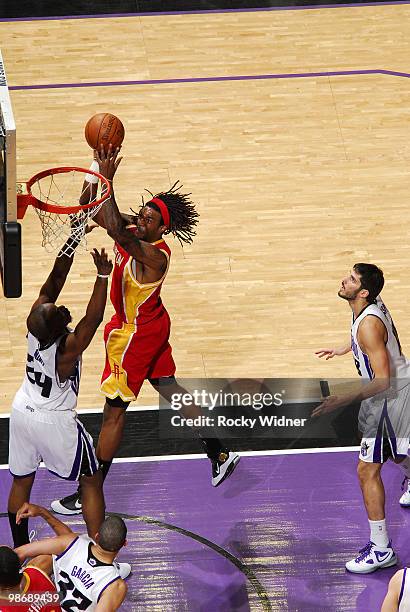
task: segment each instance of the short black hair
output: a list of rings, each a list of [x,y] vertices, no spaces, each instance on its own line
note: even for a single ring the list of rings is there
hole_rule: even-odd
[[[361,288],[368,290],[369,294],[367,298],[366,298],[369,303],[374,303],[377,297],[383,289],[384,283],[384,277],[383,272],[380,268],[373,264],[361,263],[356,263],[353,268],[358,275],[360,276]]]
[[[104,520],[98,532],[99,534],[98,543],[103,550],[111,552],[117,552],[122,548],[126,540],[127,532],[127,528],[122,518],[116,515],[111,515]]]
[[[14,550],[7,546],[0,546],[0,587],[13,587],[19,585],[21,578],[21,572],[20,574],[21,566],[18,556]]]

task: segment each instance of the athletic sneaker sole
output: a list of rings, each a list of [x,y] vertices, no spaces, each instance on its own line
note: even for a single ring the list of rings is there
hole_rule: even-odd
[[[52,502],[51,503],[51,508],[55,513],[67,516],[77,515],[82,513],[82,507],[74,509],[70,509],[61,504],[60,500],[56,500]]]
[[[220,470],[219,479],[216,483],[214,478],[212,481],[212,486],[217,487],[225,481],[233,472],[238,464],[240,460],[240,456],[237,454],[235,454],[232,459],[222,464]]]
[[[398,563],[398,559],[396,555],[394,557],[384,564],[377,565],[376,567],[370,568],[364,571],[357,571],[351,570],[346,567],[346,570],[350,572],[350,573],[359,574],[367,574],[372,573],[378,570],[378,569],[382,569],[390,567],[395,565]]]

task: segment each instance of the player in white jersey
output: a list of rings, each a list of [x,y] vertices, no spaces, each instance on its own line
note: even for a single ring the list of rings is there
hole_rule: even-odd
[[[405,568],[397,571],[391,579],[389,583],[388,591],[386,595],[381,608],[381,612],[410,612],[410,568]]]
[[[123,579],[129,575],[131,567],[127,564],[114,561],[122,547],[126,545],[127,528],[123,520],[117,516],[111,516],[105,519],[94,539],[72,532],[70,528],[56,518],[44,508],[31,504],[24,504],[17,514],[17,522],[29,516],[40,516],[46,520],[58,535],[57,537],[30,543],[15,549],[21,562],[40,555],[53,555],[53,566],[54,580],[60,596],[61,610],[75,610],[105,612],[113,612],[119,608],[127,594],[127,587]]]
[[[10,418],[9,467],[13,480],[8,503],[9,520],[15,547],[29,542],[27,519],[16,525],[16,511],[29,499],[38,465],[42,460],[50,471],[65,479],[80,480],[84,496],[83,513],[89,535],[93,537],[104,519],[104,501],[102,489],[102,475],[99,469],[91,437],[77,418],[75,410],[81,373],[81,355],[90,343],[103,318],[106,303],[108,280],[113,265],[103,250],[99,253],[95,248],[92,254],[97,270],[97,276],[85,316],[80,321],[72,333],[67,326],[72,318],[67,308],[55,304],[64,285],[74,259],[67,256],[64,246],[62,252],[57,257],[52,270],[31,309],[27,322],[28,351],[25,378],[14,399]],[[70,237],[67,241],[75,247]]]
[[[356,573],[370,573],[380,568],[395,565],[397,560],[388,535],[385,517],[385,494],[381,473],[382,464],[389,458],[402,467],[407,478],[410,477],[410,459],[408,455],[410,428],[410,364],[402,353],[396,329],[390,314],[379,295],[384,285],[383,272],[376,265],[360,263],[355,265],[347,277],[343,280],[338,295],[347,301],[352,309],[353,317],[350,341],[337,349],[320,349],[316,354],[327,359],[352,351],[354,360],[359,374],[367,383],[358,391],[339,397],[331,396],[313,411],[312,417],[328,413],[340,407],[361,401],[359,416],[359,428],[362,434],[362,440],[358,468],[358,475],[370,526],[370,540],[356,558],[346,563],[346,570]]]

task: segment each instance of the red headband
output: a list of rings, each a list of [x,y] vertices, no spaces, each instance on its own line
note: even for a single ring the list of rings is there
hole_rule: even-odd
[[[165,226],[166,225],[168,229],[170,225],[170,217],[168,208],[164,202],[161,199],[157,198],[152,198],[151,202],[156,204],[160,210]]]

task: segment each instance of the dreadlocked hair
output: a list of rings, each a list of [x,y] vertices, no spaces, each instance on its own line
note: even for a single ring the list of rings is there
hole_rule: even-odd
[[[149,190],[145,189],[152,197],[161,199],[166,205],[168,209],[170,217],[170,227],[163,233],[167,234],[171,233],[178,239],[182,246],[185,243],[192,243],[193,238],[196,234],[194,227],[198,224],[199,215],[189,197],[192,193],[184,194],[179,192],[183,185],[176,181],[168,191],[158,193],[154,195]],[[148,206],[161,213],[160,208],[152,201],[144,202],[144,198],[142,198],[142,206]]]

